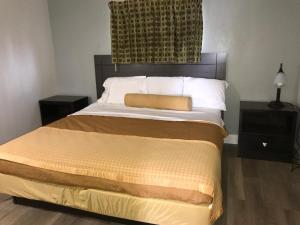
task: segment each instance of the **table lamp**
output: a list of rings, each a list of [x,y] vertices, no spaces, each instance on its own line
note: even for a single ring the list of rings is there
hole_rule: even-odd
[[[275,78],[274,83],[274,84],[277,88],[276,101],[273,101],[268,104],[268,105],[270,108],[279,109],[284,107],[284,104],[280,101],[281,89],[285,84],[286,80],[286,78],[285,74],[283,70],[283,65],[281,62],[280,67],[280,68]]]

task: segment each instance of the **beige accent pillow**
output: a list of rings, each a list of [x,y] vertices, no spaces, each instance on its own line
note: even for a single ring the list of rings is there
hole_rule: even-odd
[[[191,111],[192,109],[192,97],[180,96],[159,95],[151,94],[143,94],[129,93],[125,95],[124,101],[126,106],[131,107],[143,108],[164,109],[170,110],[187,111]]]

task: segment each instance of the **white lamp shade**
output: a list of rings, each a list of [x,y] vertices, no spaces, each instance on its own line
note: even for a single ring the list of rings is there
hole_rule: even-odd
[[[286,78],[284,73],[280,72],[279,72],[275,78],[274,83],[274,85],[278,87],[279,88],[283,87],[284,86],[286,82]]]

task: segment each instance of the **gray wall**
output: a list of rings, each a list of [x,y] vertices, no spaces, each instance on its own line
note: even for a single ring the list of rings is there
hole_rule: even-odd
[[[1,0],[0,3],[0,144],[40,126],[40,117],[38,103],[39,99],[55,93],[56,80],[54,54],[54,48],[52,43],[47,0]]]
[[[49,0],[48,2],[54,42],[56,62],[58,74],[58,80],[57,84],[59,93],[63,94],[86,95],[90,96],[94,101],[96,98],[96,89],[93,56],[96,54],[110,54],[111,50],[110,45],[110,12],[108,7],[107,0]]]
[[[295,103],[298,95],[298,77],[300,73],[300,0],[203,0],[204,22],[203,52],[216,52],[223,51],[228,53],[228,79],[230,86],[227,95],[228,110],[225,115],[225,122],[230,133],[236,135],[238,128],[239,100],[251,100],[268,101],[273,99],[275,94],[275,88],[272,83],[280,63],[284,62],[288,81],[287,85],[282,92],[282,99]],[[96,99],[93,59],[93,54],[111,54],[109,10],[106,0],[48,0],[55,48],[58,77],[58,92],[69,94],[84,94]]]

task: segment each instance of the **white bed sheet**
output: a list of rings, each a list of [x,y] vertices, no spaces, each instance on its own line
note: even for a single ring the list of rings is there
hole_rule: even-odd
[[[73,114],[74,115],[88,115],[109,116],[120,117],[135,118],[150,119],[170,121],[207,121],[216,124],[220,126],[224,126],[224,123],[221,117],[221,112],[220,110],[204,108],[199,108],[195,111],[185,111],[163,110],[143,108],[126,107],[125,105],[121,104],[98,103],[94,103],[89,106]]]

